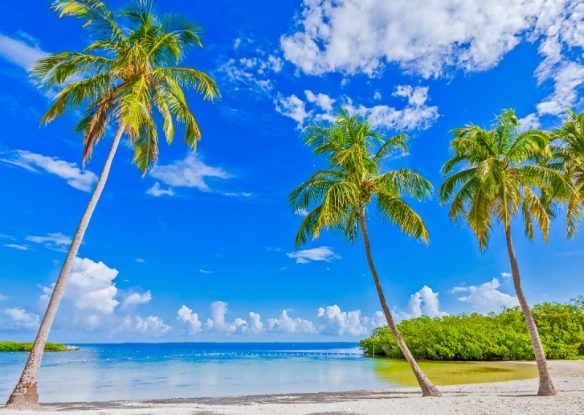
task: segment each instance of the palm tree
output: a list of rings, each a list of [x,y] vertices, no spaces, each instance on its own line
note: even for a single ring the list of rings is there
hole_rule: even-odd
[[[530,334],[539,373],[539,395],[552,395],[556,394],[548,369],[544,351],[537,328],[522,288],[518,263],[513,246],[511,224],[516,215],[520,213],[525,225],[525,234],[532,241],[534,220],[547,241],[552,216],[548,197],[543,197],[550,192],[563,194],[571,188],[560,172],[542,164],[541,160],[550,156],[549,141],[550,135],[542,131],[530,130],[522,133],[518,131],[519,123],[513,110],[504,110],[497,118],[496,125],[490,131],[471,125],[453,130],[455,136],[451,143],[454,156],[443,165],[443,173],[448,176],[440,189],[440,198],[443,205],[451,200],[449,215],[452,220],[465,220],[476,236],[481,250],[487,247],[494,220],[498,220],[503,225],[515,290]]]
[[[335,123],[327,126],[315,124],[307,129],[306,144],[311,147],[315,155],[324,155],[328,164],[328,169],[316,171],[309,179],[290,194],[290,202],[294,211],[305,210],[309,212],[301,224],[296,239],[296,247],[303,245],[310,239],[317,239],[323,229],[340,229],[348,241],[353,243],[361,230],[368,263],[385,317],[399,347],[412,369],[424,396],[441,396],[439,392],[421,370],[399,332],[385,297],[372,257],[367,227],[367,208],[374,200],[378,210],[384,218],[397,225],[406,235],[425,241],[429,239],[428,231],[423,221],[404,199],[406,195],[422,200],[430,195],[432,187],[428,180],[408,169],[381,171],[380,162],[396,150],[407,151],[406,135],[399,135],[388,138],[373,130],[371,122],[342,110]]]
[[[575,191],[570,193],[568,198],[556,197],[556,199],[563,199],[567,207],[566,221],[567,227],[567,233],[569,237],[574,236],[583,214],[582,200],[584,196],[584,111],[577,115],[573,110],[568,110],[568,119],[564,122],[562,126],[553,133],[554,140],[552,143],[552,159],[548,165],[564,172],[573,184]]]
[[[198,27],[175,16],[158,17],[153,11],[151,1],[136,1],[132,8],[115,14],[100,0],[57,0],[51,6],[61,17],[70,16],[82,19],[94,42],[80,52],[63,52],[41,59],[34,68],[32,74],[41,87],[59,89],[52,105],[41,120],[47,124],[67,111],[82,108],[86,111],[76,129],[84,134],[83,164],[89,159],[95,145],[102,139],[110,125],[115,127],[116,131],[99,179],[79,224],[56,283],[33,347],[18,383],[8,400],[7,405],[13,407],[30,407],[38,405],[37,380],[46,341],[65,289],[71,268],[94,210],[104,188],[115,154],[123,135],[127,136],[134,153],[133,161],[143,173],[157,160],[158,150],[157,127],[153,113],[155,107],[161,117],[166,140],[170,145],[175,133],[175,122],[185,127],[185,144],[194,149],[201,135],[197,121],[187,103],[183,88],[193,89],[208,100],[218,96],[218,90],[212,78],[197,69],[177,66],[184,57],[188,47],[202,46]]]

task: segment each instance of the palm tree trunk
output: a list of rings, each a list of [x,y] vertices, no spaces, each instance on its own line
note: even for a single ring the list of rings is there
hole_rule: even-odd
[[[42,322],[40,326],[32,348],[20,379],[6,403],[7,407],[20,408],[33,408],[38,406],[38,396],[37,385],[39,372],[46,342],[66,287],[73,262],[76,257],[92,215],[103,191],[117,149],[124,131],[124,126],[120,126],[117,131],[110,150],[98,181],[79,224],[54,288]]]
[[[549,373],[544,350],[540,338],[537,327],[523,291],[521,284],[519,269],[513,245],[510,225],[505,228],[507,248],[511,267],[514,286],[527,326],[534,351],[539,375],[539,385],[538,396],[550,396],[557,395]]]
[[[388,305],[372,258],[369,239],[365,219],[365,210],[364,206],[360,206],[360,221],[368,263],[377,291],[381,305],[389,327],[402,353],[409,364],[413,372],[422,391],[423,396],[441,397],[440,391],[433,385],[420,368],[403,339],[398,329]]]

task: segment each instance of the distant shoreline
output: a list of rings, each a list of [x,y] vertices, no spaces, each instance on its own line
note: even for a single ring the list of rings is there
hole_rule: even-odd
[[[32,348],[33,342],[16,342],[0,341],[0,352],[30,352]],[[58,343],[47,343],[45,346],[45,352],[60,352],[75,351],[79,350],[79,347]]]

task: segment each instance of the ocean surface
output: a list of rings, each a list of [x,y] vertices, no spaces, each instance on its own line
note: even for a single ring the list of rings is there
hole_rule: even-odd
[[[414,386],[415,382],[406,363],[398,360],[365,358],[356,343],[169,343],[165,344],[81,344],[79,351],[46,353],[40,375],[39,392],[42,402],[63,402],[160,399],[289,393],[301,393],[366,389],[381,389],[403,386]],[[450,363],[428,363],[428,369],[442,375],[442,384],[478,381],[507,380],[529,377],[536,372],[524,365],[515,368],[508,366],[492,367],[488,364]],[[0,353],[0,401],[5,401],[18,379],[28,353]]]

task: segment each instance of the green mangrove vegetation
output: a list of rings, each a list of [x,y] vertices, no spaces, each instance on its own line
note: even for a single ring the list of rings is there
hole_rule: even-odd
[[[399,330],[415,358],[429,360],[465,361],[512,360],[534,360],[534,353],[521,310],[517,307],[507,309],[501,312],[482,315],[477,313],[448,316],[437,318],[422,317],[405,320],[398,324]],[[551,359],[584,359],[584,296],[567,304],[557,303],[545,303],[533,306],[532,312],[538,328],[547,357]],[[374,330],[371,336],[361,341],[360,345],[368,356],[384,356],[394,358],[403,358],[402,354],[388,328],[384,326]]]
[[[0,341],[0,352],[30,352],[34,343],[30,342],[21,343],[21,342]],[[76,348],[73,348],[64,344],[47,342],[45,345],[45,351],[52,352],[60,352],[65,351],[76,350]]]

